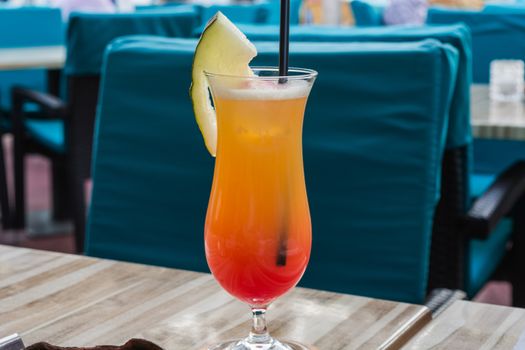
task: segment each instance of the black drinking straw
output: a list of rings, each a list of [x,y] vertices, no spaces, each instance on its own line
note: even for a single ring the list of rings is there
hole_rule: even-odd
[[[289,43],[289,22],[290,0],[281,0],[280,9],[280,30],[279,53],[279,76],[288,76]],[[288,201],[285,199],[285,208],[283,211],[282,221],[280,229],[276,265],[279,266],[285,266],[287,258],[288,224],[287,226],[288,207]],[[280,84],[286,83],[287,79],[283,78],[279,79]],[[285,187],[284,191],[286,191]]]
[[[279,54],[279,76],[287,76],[288,74],[289,43],[289,22],[290,4],[290,0],[281,0],[280,7],[280,31]]]
[[[279,240],[277,249],[277,253],[276,266],[285,266],[287,262],[287,250],[289,231],[289,219],[290,214],[289,209],[289,196],[290,194],[288,189],[289,185],[288,179],[285,174],[285,176],[281,178],[281,185],[280,192],[284,194],[281,200],[280,207],[280,227],[278,227]]]

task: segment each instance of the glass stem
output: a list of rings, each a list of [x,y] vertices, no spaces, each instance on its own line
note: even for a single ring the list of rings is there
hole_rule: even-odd
[[[266,320],[266,307],[259,307],[255,308],[252,308],[252,327],[248,338],[248,342],[254,344],[265,344],[270,342],[271,338],[267,329]]]

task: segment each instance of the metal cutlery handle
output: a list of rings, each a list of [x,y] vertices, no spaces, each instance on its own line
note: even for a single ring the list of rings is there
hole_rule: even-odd
[[[19,335],[16,333],[0,339],[0,350],[24,350],[25,346],[22,340]]]

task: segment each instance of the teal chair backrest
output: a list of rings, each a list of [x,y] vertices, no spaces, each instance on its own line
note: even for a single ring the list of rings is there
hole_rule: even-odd
[[[256,2],[258,3],[232,4],[223,5],[215,4],[206,6],[202,5],[201,8],[201,24],[206,24],[219,10],[232,21],[237,24],[240,23],[260,23],[265,22],[269,14],[269,10],[268,3],[262,1]]]
[[[452,24],[461,22],[465,24],[470,28],[472,35],[473,73],[473,81],[476,83],[489,83],[490,62],[495,59],[525,59],[525,10],[520,13],[516,12],[508,12],[499,13],[488,11],[470,11],[450,9],[435,8],[431,8],[428,13],[427,22],[430,24]]]
[[[292,26],[290,30],[290,41],[307,41],[352,42],[373,41],[396,42],[417,41],[432,38],[451,45],[457,49],[460,56],[459,60],[458,75],[450,112],[450,121],[447,134],[447,148],[453,148],[470,144],[472,140],[470,120],[470,85],[472,81],[472,68],[471,37],[467,27],[460,24],[440,26],[388,26],[369,28],[352,28],[309,26]],[[241,25],[240,28],[251,41],[277,41],[279,37],[279,26],[265,26]],[[277,65],[277,58],[272,64]]]
[[[60,10],[55,8],[37,7],[0,7],[0,48],[12,48],[44,46],[64,45],[64,32]],[[44,70],[40,69],[30,69],[32,70],[0,71],[0,108],[4,110],[10,110],[10,90],[13,85],[20,85],[28,87],[35,90],[45,91],[46,85],[46,74]]]
[[[516,2],[514,3],[490,3],[485,5],[483,9],[483,12],[490,13],[501,13],[505,14],[514,13],[524,13],[525,11],[525,2],[520,3]]]
[[[69,75],[99,75],[102,64],[103,54],[107,45],[114,39],[121,36],[146,34],[168,37],[191,37],[198,20],[198,13],[194,8],[185,6],[183,7],[170,7],[160,11],[139,11],[132,13],[117,13],[105,14],[75,13],[70,16],[68,31],[67,45],[68,49],[65,69],[65,73]]]
[[[384,25],[383,16],[384,8],[379,6],[373,5],[365,1],[354,0],[350,2],[351,9],[355,22],[356,26],[370,27],[371,26],[380,26]]]
[[[172,2],[161,5],[157,5],[137,6],[135,10],[140,12],[147,11],[162,11],[169,8],[178,7],[178,8],[192,6],[197,10],[199,19],[198,22],[199,26],[197,30],[201,31],[212,16],[218,11],[222,12],[232,21],[236,23],[272,23],[279,24],[280,17],[279,16],[280,0],[272,0],[270,1],[261,1],[250,4],[218,4],[206,5],[198,4],[188,5],[184,3],[174,3]],[[302,0],[291,0],[290,23],[294,24],[298,24],[299,8]]]
[[[457,50],[433,40],[424,42],[400,43],[291,43],[291,64],[318,70],[319,76],[308,103],[304,127],[304,154],[306,178],[313,225],[313,249],[310,263],[301,285],[311,287],[413,302],[423,302],[426,288],[432,218],[437,199],[441,155],[445,146],[443,137],[447,111],[457,67]],[[203,228],[213,172],[213,160],[206,150],[194,118],[188,92],[195,41],[140,37],[119,39],[110,46],[106,57],[95,137],[93,167],[93,187],[86,246],[89,255],[204,271],[208,271],[204,257]],[[271,64],[279,51],[277,43],[256,43],[259,53],[253,64],[264,65]]]

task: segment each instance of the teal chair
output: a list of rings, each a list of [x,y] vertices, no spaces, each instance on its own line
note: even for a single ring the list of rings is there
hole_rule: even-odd
[[[475,141],[474,153],[475,165],[475,172],[482,174],[487,178],[493,178],[495,173],[496,175],[511,165],[517,159],[525,159],[525,143],[518,141],[496,141],[479,139]],[[498,3],[487,4],[482,11],[489,13],[504,14],[525,14],[525,2],[517,2],[515,3],[505,3],[497,4]],[[520,51],[521,59],[525,59],[525,54]],[[497,49],[501,48],[498,45]]]
[[[194,36],[198,34],[202,33],[208,22],[219,10],[221,12],[226,16],[234,23],[237,25],[242,24],[258,24],[266,22],[270,16],[271,4],[265,1],[261,1],[256,3],[245,3],[221,5],[217,4],[209,5],[199,5],[197,6],[200,16],[200,25],[195,28],[193,34]]]
[[[365,28],[349,28],[314,26],[291,26],[290,31],[290,41],[331,42],[403,42],[418,41],[431,38],[450,45],[457,49],[460,56],[458,72],[450,113],[452,114],[448,125],[447,140],[447,148],[453,148],[471,142],[470,125],[470,95],[468,91],[471,79],[470,75],[471,57],[471,38],[467,27],[460,24],[442,26],[397,26]],[[277,41],[279,37],[279,26],[241,25],[239,27],[251,41]],[[271,64],[277,65],[277,57]]]
[[[442,197],[436,212],[433,238],[432,271],[431,287],[439,286],[464,289],[471,298],[491,279],[506,279],[513,283],[513,303],[517,306],[525,306],[525,288],[522,276],[525,272],[525,263],[521,260],[525,253],[525,245],[522,238],[525,233],[525,207],[524,203],[525,181],[525,162],[519,160],[525,158],[525,147],[524,143],[487,140],[472,140],[470,128],[465,128],[463,139],[471,141],[448,148],[443,160]],[[492,13],[488,11],[465,11],[433,8],[429,11],[428,22],[432,24],[448,24],[462,22],[469,26],[472,34],[473,81],[487,83],[490,60],[498,58],[524,58],[525,50],[521,36],[525,33],[525,14],[507,13]],[[450,122],[462,124],[469,120],[470,113],[465,103],[463,113],[451,114]],[[462,96],[470,95],[470,73],[463,86]],[[454,119],[458,117],[466,118],[461,122]]]
[[[1,6],[0,11],[0,49],[13,48],[63,45],[63,26],[59,9],[40,7],[9,7]],[[11,107],[10,90],[16,84],[22,84],[36,90],[45,91],[48,85],[46,71],[42,69],[31,69],[28,70],[0,71],[0,135],[12,131],[12,124],[10,120]],[[10,206],[8,199],[2,146],[0,143],[0,201],[3,229],[11,227]],[[26,110],[31,113],[32,122],[38,122],[34,119],[39,117],[38,110],[33,106],[27,106]]]
[[[212,4],[208,5],[200,4],[194,4],[190,5],[182,2],[169,2],[162,5],[154,5],[140,6],[136,7],[136,11],[140,12],[149,11],[162,11],[176,7],[179,8],[193,6],[199,14],[198,27],[197,31],[202,31],[207,22],[219,11],[226,15],[231,21],[237,24],[242,23],[265,23],[272,21],[271,23],[279,23],[279,11],[276,15],[274,12],[276,10],[275,5],[279,6],[279,1],[265,1],[263,0],[252,3]],[[298,23],[298,18],[299,8],[301,0],[291,0],[291,8],[290,23]],[[297,9],[297,15],[294,14],[294,9]]]
[[[517,13],[521,13],[525,12],[525,2],[517,2],[513,3],[490,3],[485,5],[483,9],[483,12],[490,13],[500,13],[504,14]]]
[[[476,143],[473,148],[470,122],[470,93],[472,58],[470,33],[466,26],[455,24],[444,26],[410,27],[385,27],[348,29],[312,27],[291,27],[290,37],[292,41],[330,41],[337,42],[360,41],[391,41],[398,42],[420,40],[424,38],[433,38],[453,46],[459,51],[459,61],[457,78],[449,114],[442,192],[443,196],[436,218],[434,228],[432,256],[429,285],[430,289],[442,287],[466,289],[470,297],[474,296],[493,275],[507,253],[505,245],[511,241],[512,229],[510,221],[506,220],[492,227],[492,239],[474,239],[468,245],[457,222],[463,220],[474,199],[484,194],[496,179],[496,173],[489,175],[471,169],[473,149],[475,153],[484,150]],[[250,40],[277,40],[279,29],[273,26],[258,27],[245,25],[240,27]],[[462,159],[464,168],[458,169],[451,165],[457,165],[457,159]],[[464,175],[458,182],[457,175],[451,169]],[[456,203],[463,203],[461,208]]]
[[[18,227],[23,227],[25,220],[24,166],[23,161],[25,154],[33,152],[42,154],[50,158],[62,175],[59,186],[63,191],[63,205],[71,210],[74,221],[77,251],[83,251],[85,220],[85,211],[84,182],[90,175],[91,149],[93,128],[103,54],[108,43],[117,37],[133,34],[147,34],[170,37],[183,37],[192,35],[197,19],[197,14],[194,9],[174,8],[159,12],[146,12],[111,14],[74,14],[70,17],[67,38],[67,56],[64,71],[67,78],[67,98],[65,102],[59,98],[22,88],[15,88],[13,92],[14,109],[13,118],[15,125],[15,190],[16,200],[15,223]],[[37,103],[46,113],[46,123],[32,123],[28,120],[23,108],[27,103]]]
[[[422,303],[426,294],[433,213],[439,197],[440,162],[445,146],[447,116],[456,76],[458,53],[452,46],[430,40],[410,43],[291,43],[291,64],[318,70],[319,76],[308,103],[304,127],[304,162],[313,226],[313,248],[310,264],[301,282],[303,286],[405,301]],[[95,137],[93,164],[93,190],[88,222],[86,249],[88,255],[203,271],[208,271],[204,256],[203,227],[213,172],[213,160],[206,150],[193,116],[191,102],[187,96],[195,41],[141,37],[116,40],[107,51]],[[254,65],[271,65],[278,53],[278,43],[256,43],[259,52]]]
[[[262,23],[268,18],[268,3],[261,1],[253,4],[238,4],[218,5],[218,4],[207,6],[202,5],[201,23],[205,23],[219,11],[226,15],[233,23]]]
[[[524,59],[525,55],[525,15],[525,11],[520,11],[500,12],[488,10],[484,11],[471,11],[451,9],[435,8],[431,8],[428,12],[427,23],[436,25],[463,23],[470,28],[472,35],[473,69],[473,83],[489,83],[490,62],[495,59]]]
[[[64,45],[64,29],[59,9],[55,8],[39,7],[0,7],[0,48],[14,48],[31,47]],[[5,114],[11,110],[10,90],[13,85],[18,84],[22,84],[36,90],[45,91],[47,87],[46,71],[42,69],[30,69],[32,70],[0,71],[0,108]]]
[[[493,216],[490,229],[464,225],[468,212],[476,207],[475,199],[490,196],[489,186],[496,183],[497,176],[518,159],[525,157],[525,146],[520,142],[498,142],[478,140],[473,141],[470,124],[470,87],[472,79],[472,40],[468,28],[460,24],[436,26],[416,27],[386,27],[343,29],[339,28],[304,27],[291,27],[290,37],[292,41],[331,41],[336,42],[359,41],[393,41],[397,42],[419,40],[426,38],[433,38],[453,46],[459,51],[459,60],[458,73],[450,110],[446,142],[446,151],[444,161],[442,199],[436,215],[433,238],[429,288],[447,287],[465,289],[470,297],[474,296],[490,278],[502,278],[494,274],[505,258],[512,259],[513,252],[507,252],[506,245],[512,242],[520,230],[515,224],[516,220],[504,219],[504,216]],[[240,26],[250,40],[277,40],[278,27],[270,27]],[[489,203],[491,207],[501,205],[506,201],[481,199],[479,203]],[[519,298],[519,282],[514,279],[513,284],[517,290],[515,303],[521,305]],[[519,265],[511,266],[514,271],[524,271]],[[511,188],[519,194],[520,186],[516,184]],[[466,236],[465,230],[472,231]]]
[[[525,10],[518,4],[511,5],[503,4],[492,4],[486,6],[483,11],[468,11],[448,9],[433,8],[429,10],[427,22],[431,24],[447,24],[461,22],[466,24],[472,32],[473,83],[488,83],[490,62],[495,59],[525,59]],[[473,166],[473,172],[476,176],[473,182],[473,191],[479,195],[495,178],[514,162],[521,159],[525,159],[525,142],[475,139],[473,146],[474,161]]]
[[[384,8],[380,6],[373,5],[365,1],[357,0],[352,0],[350,3],[351,10],[354,17],[355,22],[356,26],[363,27],[384,26],[383,16]]]

